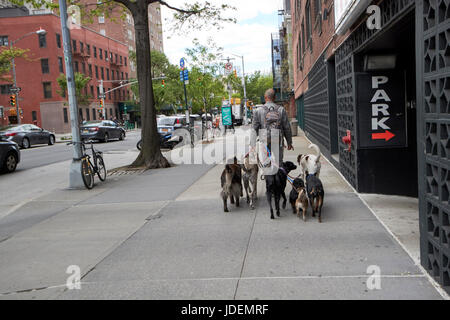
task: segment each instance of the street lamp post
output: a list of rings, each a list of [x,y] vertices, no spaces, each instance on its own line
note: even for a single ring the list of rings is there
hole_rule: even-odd
[[[245,73],[244,56],[241,56],[236,54],[230,53],[233,55],[237,57],[241,58],[242,62],[242,68],[243,80],[244,98],[245,116],[246,121],[245,119],[246,125],[248,121],[248,116],[247,101],[246,82]]]
[[[20,90],[17,86],[16,71],[15,64],[15,60],[14,55],[11,61],[12,63],[13,78],[14,86],[12,93],[14,93],[16,97],[16,108],[17,124],[21,123],[20,117],[19,98],[19,94]],[[39,30],[32,32],[26,34],[19,38],[15,40],[10,42],[10,49],[12,49],[14,44],[15,44],[19,41],[28,36],[36,34],[40,35],[42,34],[46,34],[45,30],[40,28]]]

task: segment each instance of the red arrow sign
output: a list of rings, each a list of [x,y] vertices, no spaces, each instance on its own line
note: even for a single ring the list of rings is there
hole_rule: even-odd
[[[387,131],[383,133],[376,133],[372,134],[372,140],[385,140],[386,142],[391,140],[391,139],[395,137],[395,134],[391,133],[390,131]]]

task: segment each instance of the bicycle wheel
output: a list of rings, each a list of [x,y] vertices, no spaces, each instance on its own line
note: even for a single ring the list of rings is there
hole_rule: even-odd
[[[102,157],[101,156],[97,156],[97,162],[98,160],[97,166],[98,170],[97,174],[99,178],[102,182],[106,180],[107,171]]]
[[[138,150],[141,150],[142,148],[142,140],[139,140],[136,146]]]
[[[94,171],[90,163],[87,158],[85,158],[81,160],[81,172],[83,181],[87,189],[92,189],[94,185]]]

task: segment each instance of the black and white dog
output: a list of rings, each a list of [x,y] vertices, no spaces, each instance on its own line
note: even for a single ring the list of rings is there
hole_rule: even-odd
[[[275,219],[274,215],[274,211],[272,205],[272,198],[275,198],[275,207],[277,216],[280,217],[280,201],[283,196],[283,209],[285,209],[287,204],[287,200],[285,192],[286,187],[287,183],[287,179],[290,172],[296,170],[297,168],[294,163],[290,162],[284,162],[276,175],[270,176],[265,176],[266,186],[266,192],[267,200],[269,204],[271,213],[271,219]]]

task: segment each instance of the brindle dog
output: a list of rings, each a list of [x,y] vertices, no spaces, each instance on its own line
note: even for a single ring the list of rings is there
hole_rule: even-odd
[[[223,200],[224,208],[224,212],[229,212],[227,204],[227,199],[230,198],[231,205],[232,204],[236,203],[236,207],[239,207],[240,203],[240,199],[243,195],[241,166],[237,162],[237,158],[234,158],[234,164],[227,164],[221,176],[221,185],[222,189],[221,196]]]

